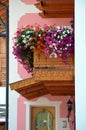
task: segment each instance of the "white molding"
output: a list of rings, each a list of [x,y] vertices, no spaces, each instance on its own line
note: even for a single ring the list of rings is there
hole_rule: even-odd
[[[68,130],[70,130],[70,125],[69,127],[68,119],[66,118],[60,118],[60,106],[62,102],[60,101],[51,101],[44,97],[40,97],[37,101],[27,101],[23,103],[26,105],[26,130],[31,130],[31,125],[30,127],[31,121],[30,123],[31,119],[30,120],[31,114],[30,116],[31,112],[31,107],[34,106],[51,106],[55,107],[56,123],[55,121],[56,126],[55,127],[56,129],[54,130],[65,130],[63,129]],[[63,121],[66,121],[67,123],[67,127],[65,128],[63,128]]]
[[[9,108],[9,130],[17,130],[17,112],[18,108],[17,107],[17,103],[19,96],[19,94],[15,91],[13,91],[9,89],[9,105],[10,103]]]
[[[13,54],[12,53],[12,49],[13,51],[12,47],[13,43],[12,39],[14,35],[14,33],[18,27],[18,22],[19,22],[21,17],[25,16],[26,14],[35,13],[39,13],[39,10],[33,5],[28,5],[19,0],[9,0],[9,16],[10,14],[9,20],[9,24],[10,22],[9,27],[9,31],[10,29],[9,36],[9,58],[10,56],[9,65],[9,74],[10,72],[9,77],[9,81],[10,83],[15,82],[21,80],[21,79],[18,73],[18,69],[17,65],[18,63],[16,59],[15,61],[15,58]]]
[[[43,97],[41,98],[40,98],[36,101],[31,101],[33,102],[29,101],[24,102],[26,106],[26,130],[30,130],[30,126],[31,122],[30,124],[30,119],[31,115],[30,117],[30,111],[32,106],[54,106],[55,107],[56,117],[56,124],[55,122],[56,126],[56,130],[60,128],[59,120],[60,118],[60,106],[61,102],[59,101],[60,102],[56,101],[49,101],[47,98]],[[29,123],[28,124],[28,122],[29,122]]]
[[[31,114],[30,110],[30,106],[29,102],[24,102],[26,106],[26,130],[30,130],[30,126],[31,122],[29,121],[31,121],[30,118],[30,112]]]
[[[83,2],[80,0],[75,0],[75,107],[76,105],[75,109],[76,113],[75,112],[76,116],[76,130],[86,130],[86,102],[85,103],[86,96],[86,0],[83,0]]]

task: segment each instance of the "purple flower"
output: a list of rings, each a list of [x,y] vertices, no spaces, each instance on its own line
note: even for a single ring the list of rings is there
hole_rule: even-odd
[[[35,49],[39,49],[44,53],[46,57],[48,57],[53,58],[51,57],[57,58],[58,56],[62,58],[63,62],[67,63],[66,62],[66,60],[68,57],[72,57],[74,52],[74,34],[73,29],[69,27],[65,27],[51,26],[50,27],[48,26],[40,27],[42,26],[31,27],[33,26],[29,26],[27,27],[17,31],[13,39],[14,44],[13,47],[13,54],[14,54],[16,59],[22,64],[27,71],[27,72],[31,72],[33,69],[33,50]]]

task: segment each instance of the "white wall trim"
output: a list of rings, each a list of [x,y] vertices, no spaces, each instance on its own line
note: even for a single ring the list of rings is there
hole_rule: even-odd
[[[10,73],[9,76],[9,82],[11,83],[21,80],[21,79],[17,71],[18,67],[17,66],[17,62],[18,64],[17,59],[16,61],[14,55],[12,55],[12,52],[13,48],[12,50],[13,43],[12,39],[14,35],[14,32],[16,32],[16,30],[18,27],[18,23],[21,17],[22,17],[27,14],[32,13],[39,13],[39,10],[33,5],[28,5],[24,3],[20,0],[9,0],[9,17],[10,15],[9,20],[9,31],[10,29],[9,36],[10,36],[9,39],[9,47],[10,45],[9,50],[9,58],[10,56],[9,65],[9,70],[10,68],[9,73]]]
[[[56,126],[56,130],[58,130],[60,127],[59,121],[60,117],[60,106],[61,102],[59,101],[60,102],[54,101],[49,101],[47,98],[43,97],[41,98],[40,98],[36,101],[32,102],[28,101],[24,102],[26,106],[26,130],[30,130],[30,125],[31,123],[28,124],[29,121],[30,123],[30,116],[31,118],[30,114],[31,112],[30,111],[32,106],[54,106],[55,107],[56,115],[56,124],[55,122]]]
[[[76,116],[76,130],[86,130],[86,102],[84,101],[86,97],[86,0],[80,1],[82,0],[75,0],[75,101],[76,105],[75,103],[76,108],[75,106]]]
[[[17,106],[17,102],[19,95],[16,91],[13,91],[9,89],[9,105],[10,103],[9,108],[9,130],[17,130],[17,110],[18,110]]]

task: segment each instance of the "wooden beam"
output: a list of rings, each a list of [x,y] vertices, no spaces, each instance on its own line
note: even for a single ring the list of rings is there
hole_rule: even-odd
[[[20,93],[21,95],[28,99],[33,99],[38,97],[43,96],[49,93],[44,89],[45,90],[36,91],[32,93],[30,93],[23,95]]]
[[[74,81],[73,80],[69,81],[62,81],[64,80],[58,81],[54,81],[50,80],[52,81],[43,81],[43,82],[45,86],[46,87],[50,86],[49,87],[51,86],[56,87],[61,87],[59,86],[63,87],[68,86],[71,86],[69,87],[74,86]]]
[[[16,90],[17,89],[21,89],[28,86],[29,87],[35,84],[36,86],[36,84],[40,84],[40,80],[39,82],[35,80],[34,76],[33,78],[30,78],[26,79],[16,82],[10,84],[10,86],[12,90],[15,89]]]
[[[43,10],[48,11],[52,11],[50,10],[54,11],[58,11],[63,10],[63,11],[74,10],[74,5],[69,3],[65,4],[66,3],[52,3],[54,2],[50,3],[45,3],[42,5],[41,1],[40,3],[36,3],[35,5],[37,9],[38,8],[40,10],[45,11]]]
[[[46,11],[48,12],[44,11],[38,14],[43,18],[73,18],[74,16],[74,15],[73,11],[68,10],[66,11]]]
[[[46,94],[50,94],[54,96],[60,96],[64,95],[65,96],[70,95],[74,95],[75,93],[74,94],[75,91],[74,86],[74,82],[72,81],[61,81],[63,82],[59,81],[55,82],[56,81],[49,81],[51,82],[47,81],[45,81],[40,84],[42,85],[35,85],[35,83],[32,87],[28,87],[20,90],[20,89],[16,91],[18,92],[25,97],[29,99],[30,99],[42,96]]]
[[[53,91],[49,93],[53,96],[70,96],[68,95],[73,96],[76,94],[73,92],[65,92],[67,91],[61,92],[57,92]]]
[[[38,2],[42,1],[47,2],[51,2],[54,3],[52,2],[63,3],[74,3],[74,0],[37,0]]]
[[[50,0],[38,0],[38,4],[37,2],[35,5],[38,9],[42,11],[43,12],[39,13],[40,16],[44,18],[73,18],[74,12],[74,0],[63,0],[65,1],[61,0],[52,0],[54,1]]]
[[[35,85],[32,87],[28,87],[30,86],[25,87],[22,89],[17,89],[18,92],[22,94],[32,93],[36,91],[39,91],[45,89],[44,86],[40,85]]]
[[[48,91],[51,95],[52,93],[56,95],[57,95],[61,94],[59,95],[65,95],[63,94],[68,95],[74,95],[74,90],[75,92],[74,87],[68,87],[70,88],[66,87],[59,87],[55,88],[55,87],[52,89],[48,88]]]
[[[75,88],[74,81],[64,81],[52,82],[54,81],[49,82],[45,81],[44,84],[45,88],[49,91],[47,92],[50,93],[52,95],[59,95],[57,96],[62,95],[74,95],[75,93]]]

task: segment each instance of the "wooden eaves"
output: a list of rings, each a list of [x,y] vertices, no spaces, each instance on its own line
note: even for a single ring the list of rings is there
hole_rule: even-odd
[[[10,84],[12,90],[15,90],[23,96],[28,99],[31,99],[35,98],[48,94],[55,96],[63,96],[74,95],[74,81],[35,81],[35,78],[30,78],[20,81]]]
[[[74,14],[74,0],[37,0],[37,3],[34,4],[36,7],[37,8],[41,11],[39,14],[41,17],[46,18],[73,18]]]

